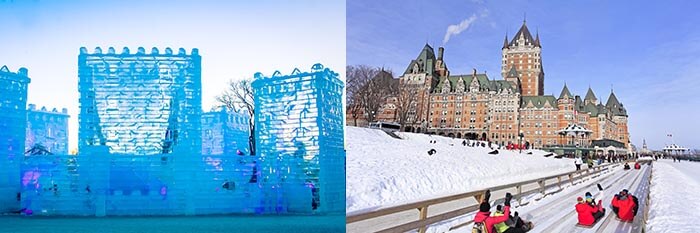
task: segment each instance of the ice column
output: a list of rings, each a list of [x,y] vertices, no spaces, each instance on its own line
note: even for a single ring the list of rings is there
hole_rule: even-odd
[[[338,78],[338,74],[316,63],[309,72],[300,72],[297,68],[289,75],[282,75],[277,71],[269,78],[257,72],[253,83],[255,107],[255,131],[256,149],[261,161],[261,184],[263,189],[266,212],[328,212],[344,212],[345,204],[345,172],[344,165],[345,157],[343,137],[343,109],[342,104],[343,82]]]
[[[10,72],[6,65],[0,68],[0,212],[5,212],[18,209],[20,205],[16,194],[20,192],[20,164],[24,154],[26,127],[27,122],[26,115],[26,105],[28,84],[31,82],[28,76],[28,70],[25,68],[20,68],[18,72]]]

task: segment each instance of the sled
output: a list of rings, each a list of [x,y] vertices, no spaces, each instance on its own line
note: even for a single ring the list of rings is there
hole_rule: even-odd
[[[592,228],[602,219],[603,219],[605,218],[601,218],[597,220],[592,224],[590,225],[585,225],[577,223],[576,225],[577,227],[588,228]]]
[[[523,224],[525,225],[524,228],[526,225],[527,229],[526,231],[525,229],[525,232],[529,232],[530,231],[534,228],[534,224],[532,222],[528,222]]]
[[[625,222],[627,223],[631,223],[634,221],[632,220],[622,220],[617,216],[615,216],[615,218],[617,221],[625,223]]]

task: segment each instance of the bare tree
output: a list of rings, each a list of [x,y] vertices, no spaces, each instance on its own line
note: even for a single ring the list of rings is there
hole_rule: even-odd
[[[353,118],[355,125],[357,125],[357,121],[361,112],[365,115],[367,122],[371,122],[375,121],[377,115],[381,109],[387,102],[387,98],[395,94],[396,87],[399,83],[393,77],[390,71],[364,65],[348,66],[346,71],[348,83],[347,88],[347,96],[348,110]]]
[[[363,111],[365,108],[363,95],[367,93],[366,87],[371,80],[376,76],[379,71],[378,69],[364,65],[359,65],[355,66],[347,66],[346,69],[347,78],[346,93],[346,98],[347,110],[353,119],[353,125],[358,126],[357,119],[361,117],[360,114],[367,113]]]
[[[255,128],[254,119],[255,109],[252,85],[251,87],[252,80],[248,79],[244,79],[240,80],[233,80],[229,82],[228,89],[224,91],[221,95],[216,97],[217,101],[225,105],[228,110],[235,111],[242,109],[247,110],[249,117],[249,147],[250,155],[255,155],[256,150],[256,146],[254,138],[255,132]]]
[[[365,74],[361,74],[359,70],[362,70],[357,66],[346,66],[346,101],[347,111],[353,119],[353,125],[357,127],[357,120],[362,112],[363,107],[358,97],[358,92],[359,94],[361,88],[366,84],[369,79],[367,79]]]
[[[406,125],[415,123],[415,117],[409,120],[410,113],[415,110],[415,105],[417,101],[418,91],[416,88],[412,87],[408,84],[400,83],[398,87],[399,87],[397,92],[398,94],[396,103],[398,123],[400,124],[400,131],[404,131]],[[411,122],[408,121],[411,120]]]

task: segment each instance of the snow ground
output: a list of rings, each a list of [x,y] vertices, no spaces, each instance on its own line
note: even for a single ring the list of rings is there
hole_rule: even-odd
[[[430,135],[409,133],[396,133],[404,139],[396,139],[379,130],[354,127],[347,127],[347,163],[346,212],[351,214],[364,212],[380,208],[480,189],[573,171],[575,167],[572,159],[558,159],[542,157],[548,152],[536,150],[530,155],[525,151],[521,154],[516,151],[500,150],[499,155],[489,155],[490,148],[461,146],[462,140]],[[431,149],[435,149],[438,153],[431,156],[426,153]],[[437,140],[437,144],[430,144],[430,140]]]
[[[647,225],[647,232],[655,233],[660,232],[700,232],[700,221],[696,221],[700,216],[700,202],[696,198],[700,193],[700,163],[686,161],[679,163],[675,163],[670,160],[665,159],[654,162],[652,177],[651,192],[651,200]]]

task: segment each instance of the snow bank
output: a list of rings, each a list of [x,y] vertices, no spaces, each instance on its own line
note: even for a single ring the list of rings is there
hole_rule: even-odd
[[[651,186],[650,190],[651,200],[647,225],[647,232],[696,232],[700,231],[700,221],[696,221],[700,216],[700,201],[697,201],[697,195],[700,194],[700,163],[694,162],[690,162],[674,163],[669,160],[665,159],[654,163],[653,168]]]
[[[347,164],[346,209],[347,213],[357,213],[394,205],[465,192],[557,174],[574,170],[573,160],[548,158],[543,157],[547,152],[536,150],[530,156],[525,149],[521,154],[516,151],[499,150],[498,155],[489,155],[490,148],[461,146],[462,140],[422,134],[396,133],[404,139],[396,139],[379,130],[354,127],[347,127]],[[426,152],[434,148],[438,153],[430,155]],[[430,144],[430,140],[436,140],[438,144]]]

